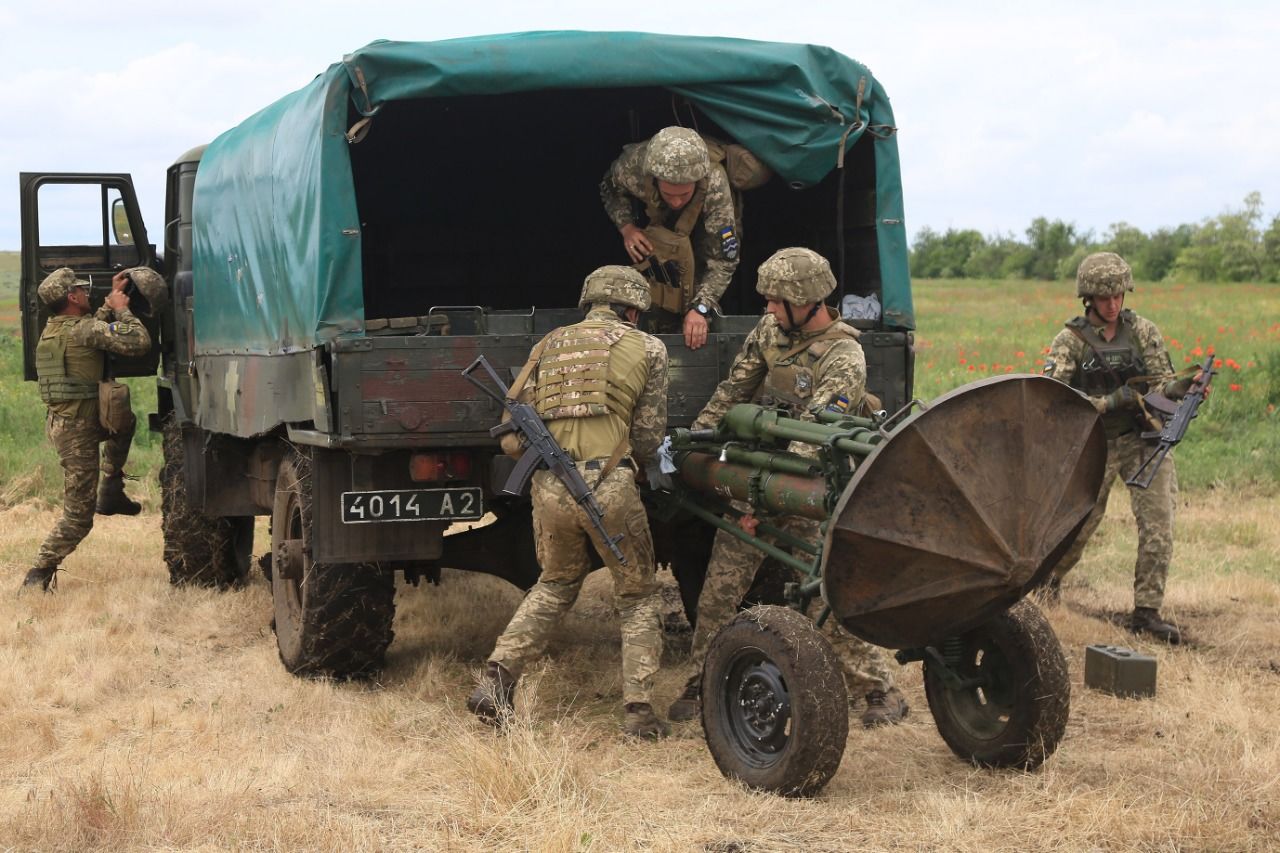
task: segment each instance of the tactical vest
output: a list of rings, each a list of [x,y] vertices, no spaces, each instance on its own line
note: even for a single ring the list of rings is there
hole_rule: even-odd
[[[1118,319],[1116,336],[1110,341],[1105,341],[1085,317],[1076,317],[1065,325],[1085,342],[1079,363],[1069,385],[1092,397],[1104,396],[1114,391],[1131,379],[1144,375],[1146,371],[1142,352],[1133,330],[1133,313],[1124,309]],[[1103,424],[1108,438],[1113,438],[1134,428],[1133,413],[1122,411],[1103,414]]]
[[[842,322],[836,322],[817,335],[789,346],[768,346],[761,352],[767,366],[767,373],[755,396],[755,402],[782,407],[794,412],[803,412],[809,407],[817,380],[813,368],[837,341],[858,339],[858,332]]]
[[[645,200],[647,225],[644,231],[654,249],[653,255],[664,271],[655,276],[652,265],[646,260],[634,266],[649,279],[653,307],[682,315],[692,303],[695,285],[695,255],[690,237],[704,206],[707,180],[698,181],[692,197],[672,224],[669,218],[676,212],[665,207],[656,179],[650,179]]]
[[[100,350],[82,346],[68,346],[70,334],[79,323],[75,320],[60,320],[54,316],[47,324],[35,349],[35,359],[39,393],[43,403],[53,404],[98,398],[98,382],[103,377],[104,353]]]
[[[636,346],[618,346],[619,342],[635,329],[621,322],[604,320],[587,320],[552,332],[543,348],[538,364],[538,374],[534,389],[534,407],[544,421],[566,418],[590,418],[605,415],[615,416],[629,426],[632,412],[644,385],[644,372],[637,369],[644,362],[644,345],[637,332]]]

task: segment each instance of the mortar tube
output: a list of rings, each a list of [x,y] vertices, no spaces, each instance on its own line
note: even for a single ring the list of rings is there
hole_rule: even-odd
[[[826,521],[829,517],[827,484],[824,478],[776,472],[731,462],[722,462],[707,453],[686,452],[677,455],[676,462],[681,481],[690,489],[748,502],[759,510]]]

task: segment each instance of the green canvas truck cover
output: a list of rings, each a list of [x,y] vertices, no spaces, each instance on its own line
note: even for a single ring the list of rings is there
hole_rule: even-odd
[[[195,337],[197,354],[271,354],[304,351],[344,334],[360,334],[364,318],[360,225],[347,138],[350,103],[361,115],[375,117],[383,104],[401,99],[488,95],[552,89],[657,86],[689,99],[794,186],[812,186],[837,167],[838,158],[865,132],[876,133],[876,222],[885,325],[914,329],[898,157],[889,98],[867,68],[827,47],[731,39],[627,33],[561,31],[485,36],[424,43],[377,41],[345,57],[300,90],[282,98],[217,138],[204,152],[195,187],[193,270],[196,283]]]

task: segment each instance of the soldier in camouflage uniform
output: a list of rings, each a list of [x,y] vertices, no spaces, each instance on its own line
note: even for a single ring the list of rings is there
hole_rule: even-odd
[[[727,376],[694,422],[694,429],[714,428],[733,405],[753,401],[784,408],[802,420],[816,421],[815,415],[842,396],[856,405],[865,397],[866,365],[857,330],[840,321],[837,314],[822,302],[836,286],[828,261],[809,249],[789,248],[777,252],[759,267],[757,289],[768,301],[767,313],[747,337]],[[701,671],[711,638],[734,616],[764,558],[761,552],[726,532],[718,530],[699,602],[689,665],[691,672],[682,695],[672,705],[668,713],[672,720],[692,719],[699,712]],[[900,722],[910,711],[878,649],[842,630],[832,618],[822,628],[840,656],[851,696],[865,695],[867,707],[860,721],[867,727]],[[815,520],[787,516],[775,524],[791,534],[819,545],[821,541],[820,526]],[[816,457],[816,447],[795,441],[790,451]],[[734,504],[740,511],[751,509],[745,504]],[[752,531],[754,518],[743,524]]]
[[[564,484],[550,471],[535,472],[532,483],[533,520],[541,575],[506,627],[488,661],[484,678],[468,700],[468,708],[486,721],[501,723],[512,710],[515,684],[524,668],[544,653],[549,637],[575,601],[592,564],[586,547],[589,540],[613,576],[616,608],[621,614],[624,733],[641,737],[662,737],[670,728],[654,714],[651,703],[653,678],[659,667],[662,648],[660,602],[651,532],[636,482],[636,460],[648,464],[654,458],[665,431],[668,393],[667,354],[663,343],[633,325],[650,305],[649,285],[634,268],[608,265],[587,276],[579,305],[588,311],[583,322],[553,330],[536,346],[510,393],[531,401],[556,441],[573,459],[603,509],[605,529],[623,535],[619,545],[626,558],[624,566],[612,554]]]
[[[1131,269],[1120,256],[1106,251],[1086,257],[1077,270],[1077,293],[1083,300],[1085,314],[1068,322],[1052,343],[1043,372],[1088,395],[1102,417],[1107,439],[1107,462],[1100,498],[1074,543],[1055,568],[1046,598],[1056,599],[1062,578],[1077,564],[1087,542],[1104,517],[1109,493],[1116,476],[1132,477],[1151,450],[1139,434],[1148,427],[1140,417],[1140,397],[1152,390],[1160,390],[1172,400],[1185,396],[1192,379],[1177,379],[1158,327],[1124,307],[1125,294],[1134,290]],[[1169,454],[1148,488],[1129,487],[1132,508],[1137,522],[1139,543],[1135,572],[1132,629],[1175,644],[1182,638],[1177,627],[1160,616],[1173,541],[1174,496],[1177,488],[1173,456]]]
[[[710,313],[716,310],[737,266],[739,249],[731,187],[723,165],[710,161],[707,145],[696,131],[680,127],[667,127],[645,142],[626,146],[600,183],[600,194],[607,215],[620,232],[628,255],[643,269],[649,269],[647,259],[653,254],[661,262],[673,261],[677,272],[651,284],[653,311],[648,322],[658,332],[683,332],[688,347],[695,349],[706,343]],[[637,224],[637,202],[645,208],[646,228]]]
[[[48,407],[46,431],[64,470],[63,514],[47,538],[22,584],[50,591],[59,565],[90,532],[94,514],[137,514],[141,506],[124,496],[123,470],[137,422],[132,418],[126,427],[111,435],[99,424],[98,385],[104,375],[105,353],[133,356],[145,354],[151,346],[150,335],[129,310],[129,297],[124,291],[130,270],[115,275],[111,291],[102,307],[91,316],[87,281],[77,280],[73,271],[64,267],[50,274],[40,285],[37,293],[52,314],[36,347],[36,364],[40,395]],[[105,477],[99,489],[99,444],[104,444],[100,467]]]

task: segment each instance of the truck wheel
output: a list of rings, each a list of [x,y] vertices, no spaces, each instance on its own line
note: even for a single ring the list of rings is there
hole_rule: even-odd
[[[184,476],[185,454],[181,426],[172,412],[165,418],[163,426],[163,462],[159,476],[161,486],[163,553],[172,584],[222,588],[239,587],[245,582],[252,547],[253,518],[222,518],[208,516],[193,508],[188,501]]]
[[[839,768],[848,735],[847,696],[840,664],[830,644],[804,616],[786,607],[758,606],[739,613],[711,641],[702,677],[702,723],[709,751],[723,774],[756,789],[788,796],[805,796],[819,792]]]
[[[1022,600],[1002,614],[937,647],[950,668],[965,684],[948,687],[939,667],[924,661],[924,680],[928,703],[941,737],[957,755],[981,766],[1034,769],[1053,753],[1064,734],[1069,711],[1070,683],[1062,648],[1046,618],[1030,601]]]
[[[394,573],[373,564],[327,564],[312,561],[312,526],[311,459],[303,451],[293,451],[282,461],[278,473],[272,513],[272,586],[274,609],[273,626],[281,659],[288,672],[306,677],[363,678],[376,674],[384,665],[385,653],[393,637],[394,601]]]

